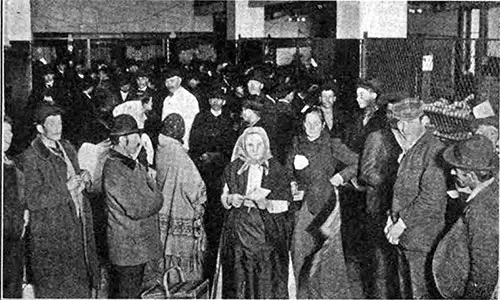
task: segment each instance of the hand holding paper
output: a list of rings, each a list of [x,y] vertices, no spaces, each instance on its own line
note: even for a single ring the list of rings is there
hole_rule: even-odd
[[[271,190],[259,187],[253,190],[249,193],[247,194],[245,198],[249,200],[254,201],[260,209],[266,209],[268,200],[265,198],[270,194]]]

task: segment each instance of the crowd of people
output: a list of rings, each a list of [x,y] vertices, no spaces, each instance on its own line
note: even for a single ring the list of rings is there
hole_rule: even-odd
[[[498,277],[498,147],[498,118],[478,122],[477,133],[465,141],[444,142],[428,131],[429,119],[424,113],[422,101],[405,93],[384,93],[383,84],[374,78],[359,78],[355,88],[356,96],[342,98],[336,81],[329,76],[322,77],[310,71],[297,74],[287,69],[263,64],[242,68],[227,63],[213,64],[150,65],[131,60],[121,67],[97,61],[90,70],[77,61],[58,59],[53,66],[39,61],[33,63],[33,92],[26,106],[24,121],[3,117],[4,212],[3,297],[22,298],[23,282],[33,284],[36,298],[103,298],[102,291],[110,298],[140,298],[142,293],[155,285],[169,268],[180,267],[186,281],[208,280],[215,298],[384,298],[489,298],[496,295]],[[15,144],[20,153],[14,157],[9,150],[15,132],[22,136]],[[350,110],[346,102],[355,102],[360,109]]]

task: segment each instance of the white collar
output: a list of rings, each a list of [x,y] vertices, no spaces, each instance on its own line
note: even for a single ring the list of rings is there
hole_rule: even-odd
[[[472,191],[468,198],[467,198],[466,202],[468,202],[477,196],[481,191],[487,187],[493,182],[495,178],[493,176],[492,178],[486,181],[482,182],[475,187]]]
[[[211,112],[213,116],[217,117],[221,115],[222,114],[222,110],[216,111],[212,109],[210,109],[210,113]]]

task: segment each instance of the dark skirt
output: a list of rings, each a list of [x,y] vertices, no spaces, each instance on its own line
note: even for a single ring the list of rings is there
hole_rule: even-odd
[[[222,238],[221,260],[223,277],[222,284],[222,298],[228,298],[264,299],[275,298],[288,298],[288,246],[287,213],[270,214],[265,210],[243,206],[239,208],[232,208],[229,212],[224,227]]]

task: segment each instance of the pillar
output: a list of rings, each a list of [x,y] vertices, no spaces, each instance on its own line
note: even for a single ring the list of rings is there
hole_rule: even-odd
[[[237,1],[227,1],[227,40],[233,40],[238,39],[239,35],[242,38],[265,38],[265,26],[264,6],[254,7],[249,7],[249,0],[239,0]]]

